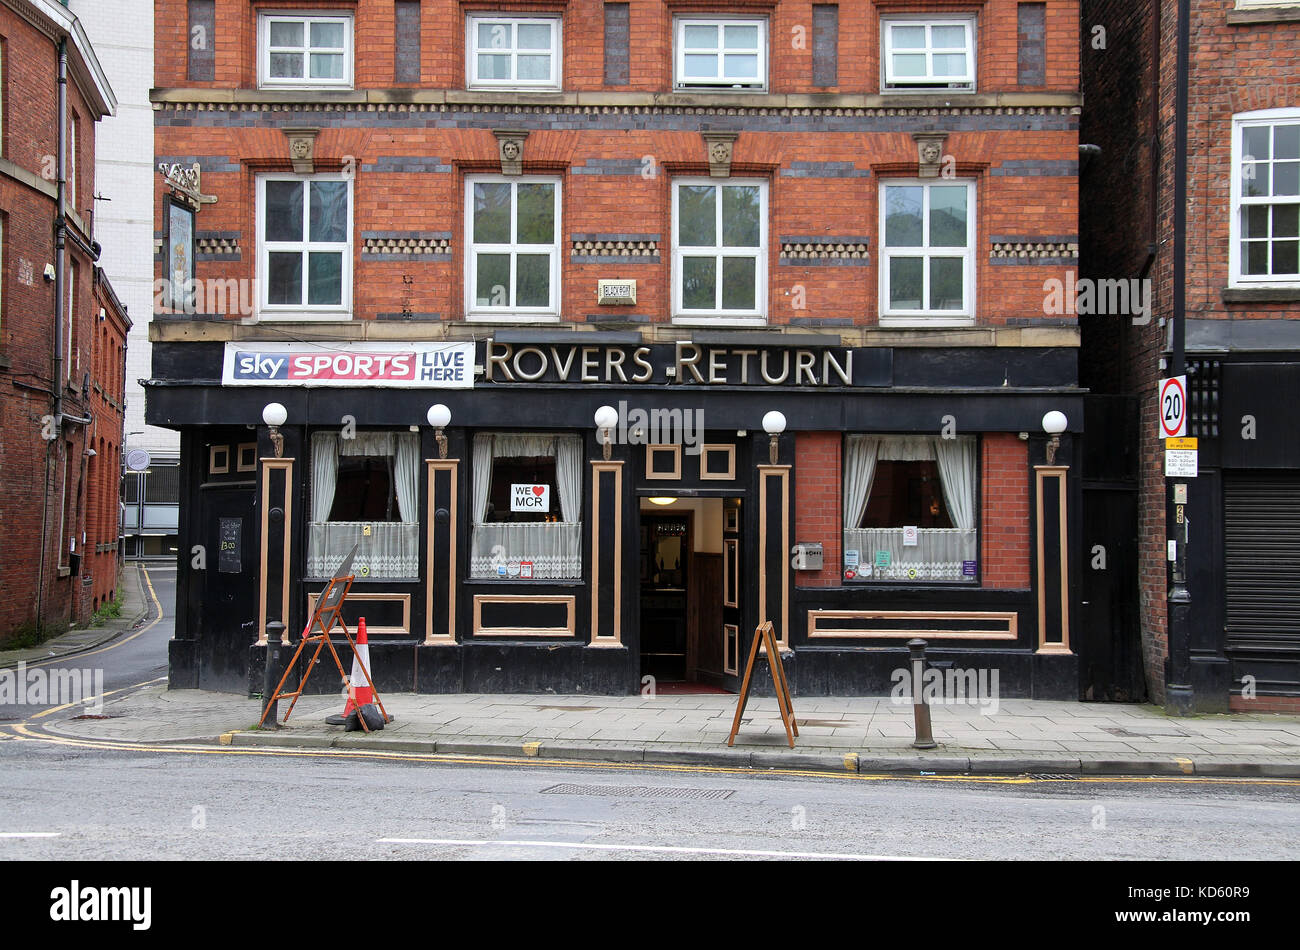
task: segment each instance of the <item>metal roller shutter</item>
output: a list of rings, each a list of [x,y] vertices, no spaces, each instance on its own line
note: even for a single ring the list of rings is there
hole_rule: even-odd
[[[1300,648],[1300,475],[1289,473],[1252,475],[1228,473],[1224,480],[1224,538],[1227,633],[1229,642],[1272,643]]]

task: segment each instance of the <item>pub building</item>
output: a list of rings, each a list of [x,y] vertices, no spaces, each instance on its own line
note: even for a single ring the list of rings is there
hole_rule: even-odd
[[[729,4],[519,3],[473,6],[362,1],[288,13],[254,4],[258,30],[216,5],[217,61],[176,39],[188,34],[185,4],[165,5],[156,18],[157,274],[172,279],[153,316],[146,421],[181,433],[177,631],[170,647],[170,685],[259,693],[267,640],[297,638],[329,576],[356,545],[346,618],[366,617],[377,687],[393,691],[629,694],[671,683],[737,690],[756,626],[772,621],[795,695],[887,695],[913,636],[928,640],[931,659],[962,669],[997,669],[1002,697],[1078,698],[1081,654],[1072,629],[1082,571],[1078,320],[1051,310],[1045,288],[1078,264],[1078,4],[918,3],[904,14],[889,4]],[[367,56],[353,58],[352,34],[364,25]],[[806,18],[809,44],[784,39]]]
[[[801,695],[884,694],[910,637],[926,637],[933,657],[963,668],[996,668],[1006,696],[1071,697],[1077,694],[1077,659],[1069,641],[1070,593],[1079,564],[1067,552],[1078,487],[1070,466],[1082,399],[1070,386],[1043,387],[1045,376],[1069,377],[1075,356],[1068,348],[966,348],[845,346],[838,335],[694,332],[689,340],[649,342],[638,332],[499,330],[480,341],[156,342],[148,415],[180,429],[184,452],[180,614],[171,652],[171,685],[258,691],[265,632],[302,630],[319,590],[355,544],[347,618],[366,616],[377,685],[391,690],[624,694],[641,690],[646,678],[736,689],[756,624],[773,620],[793,689]],[[1064,413],[1055,449],[1042,421],[1052,411]]]

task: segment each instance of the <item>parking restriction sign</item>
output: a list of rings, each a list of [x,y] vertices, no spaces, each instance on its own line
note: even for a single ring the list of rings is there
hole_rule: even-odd
[[[1186,437],[1186,416],[1187,410],[1186,387],[1186,375],[1161,380],[1159,391],[1159,399],[1160,435],[1161,439]]]

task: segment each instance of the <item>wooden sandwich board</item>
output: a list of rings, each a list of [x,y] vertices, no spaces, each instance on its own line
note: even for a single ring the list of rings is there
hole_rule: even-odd
[[[765,647],[780,711],[790,748],[795,747],[794,739],[799,733],[780,651],[771,621],[764,621],[756,629],[738,700],[738,704],[728,741],[728,746],[733,746],[748,699],[754,666],[761,646]]]

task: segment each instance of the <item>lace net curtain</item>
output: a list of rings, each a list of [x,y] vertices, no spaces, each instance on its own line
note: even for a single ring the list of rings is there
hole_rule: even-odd
[[[844,474],[844,549],[859,551],[861,575],[883,580],[974,580],[963,573],[963,562],[977,560],[976,502],[975,497],[977,447],[973,436],[961,436],[954,439],[898,436],[851,436],[846,440]],[[904,546],[904,528],[857,528],[868,504],[878,461],[936,461],[946,506],[955,527],[951,528],[920,528],[916,546]],[[877,552],[888,552],[888,566],[876,566]]]
[[[419,528],[418,511],[418,470],[419,442],[417,433],[360,432],[353,438],[346,439],[333,432],[315,433],[312,438],[312,488],[308,546],[308,576],[329,577],[355,543],[359,545],[353,569],[360,578],[414,578],[419,576],[418,555]],[[397,498],[400,521],[349,522],[328,520],[336,496],[339,459],[351,457],[388,458]]]
[[[499,577],[498,568],[516,562],[532,561],[534,579],[580,578],[582,569],[581,509],[582,497],[582,443],[580,437],[527,434],[500,433],[476,435],[473,444],[473,530],[470,571],[472,577]],[[499,458],[525,458],[550,457],[555,458],[557,491],[562,522],[486,522],[494,461]]]

